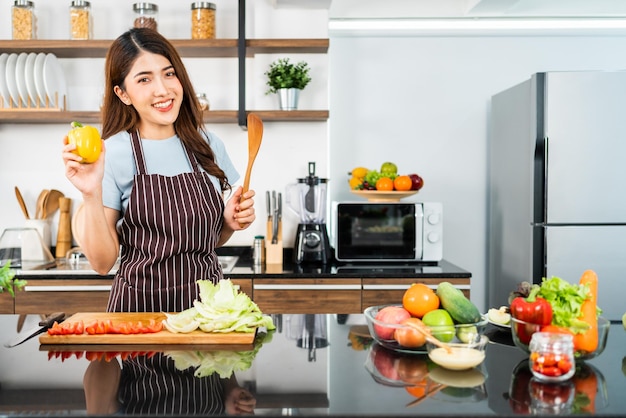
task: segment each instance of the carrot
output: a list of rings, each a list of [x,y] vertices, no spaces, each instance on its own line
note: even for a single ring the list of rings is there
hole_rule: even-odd
[[[577,367],[576,373],[572,378],[575,388],[576,393],[574,402],[575,406],[574,410],[579,413],[584,412],[595,414],[596,398],[598,391],[598,378],[595,372],[589,365],[584,364],[579,368]]]
[[[589,297],[582,303],[581,310],[581,315],[579,319],[589,324],[589,328],[585,332],[575,334],[574,339],[574,348],[581,351],[590,352],[595,351],[598,345],[598,333],[597,310],[597,300],[598,278],[596,273],[592,270],[586,270],[580,278],[579,284],[587,286],[589,290]]]

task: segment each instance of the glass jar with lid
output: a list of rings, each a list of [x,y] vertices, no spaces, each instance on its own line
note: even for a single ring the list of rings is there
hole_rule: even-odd
[[[91,7],[90,2],[82,0],[73,0],[70,5],[70,39],[75,40],[83,40],[92,38],[92,24]]]
[[[134,17],[133,26],[136,28],[148,28],[152,29],[157,30],[158,26],[158,4],[141,2],[133,4],[133,11]]]
[[[15,40],[25,40],[36,39],[36,19],[34,2],[26,0],[15,0],[12,9],[12,38]]]
[[[542,381],[549,382],[562,382],[572,377],[575,372],[575,362],[573,344],[573,336],[568,334],[555,333],[549,332],[536,332],[532,336],[529,346],[530,353],[529,360],[529,366],[534,377]]]
[[[215,39],[215,28],[216,6],[214,3],[206,2],[193,2],[191,5],[191,39]]]

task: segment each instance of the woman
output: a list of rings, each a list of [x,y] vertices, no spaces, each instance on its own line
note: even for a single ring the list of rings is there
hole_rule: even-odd
[[[104,96],[102,133],[106,146],[98,160],[92,164],[81,164],[81,158],[72,152],[76,146],[66,143],[63,154],[67,177],[82,194],[84,231],[78,231],[82,248],[92,267],[100,274],[108,273],[120,256],[120,265],[112,286],[107,311],[155,311],[178,312],[190,307],[199,296],[196,281],[200,279],[220,280],[223,274],[214,249],[224,244],[235,231],[248,227],[255,219],[253,190],[243,194],[240,186],[233,192],[230,187],[239,177],[220,139],[204,130],[201,112],[193,87],[180,57],[174,47],[158,32],[148,29],[131,29],[115,40],[108,51],[105,64],[106,83]],[[232,191],[232,197],[225,204],[223,194]]]
[[[106,146],[98,160],[92,164],[81,164],[81,158],[72,152],[76,146],[66,143],[63,154],[67,177],[83,195],[84,230],[79,231],[81,246],[91,265],[99,274],[107,274],[121,255],[120,266],[114,279],[107,309],[111,312],[152,311],[178,312],[190,307],[199,296],[196,280],[209,279],[215,282],[223,276],[214,248],[225,243],[236,230],[244,229],[254,221],[253,190],[243,194],[240,186],[225,204],[222,196],[239,177],[220,140],[204,130],[201,110],[183,63],[173,46],[157,32],[149,29],[131,29],[113,42],[106,56],[102,133]],[[121,368],[117,361],[92,361],[85,374],[85,392],[90,411],[102,412],[128,408],[144,395],[132,387],[151,387],[150,396],[163,399],[180,387],[180,380],[150,359],[124,360]],[[210,411],[225,409],[233,413],[249,413],[254,409],[255,399],[232,378],[226,381],[209,382],[191,378],[185,387],[189,398]]]

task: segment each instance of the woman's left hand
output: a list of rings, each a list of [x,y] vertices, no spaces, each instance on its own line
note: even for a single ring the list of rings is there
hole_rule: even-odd
[[[233,231],[241,230],[247,228],[256,218],[253,198],[255,194],[254,190],[249,190],[242,195],[243,188],[239,186],[231,198],[226,202],[224,214],[224,223]]]

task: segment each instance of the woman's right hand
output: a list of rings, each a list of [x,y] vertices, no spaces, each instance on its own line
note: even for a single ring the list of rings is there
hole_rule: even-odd
[[[84,195],[90,195],[101,188],[104,172],[105,149],[104,140],[102,146],[102,151],[97,161],[90,164],[81,163],[81,157],[73,152],[76,148],[76,144],[70,144],[67,135],[64,139],[64,146],[62,156],[64,163],[66,176],[75,187]]]

